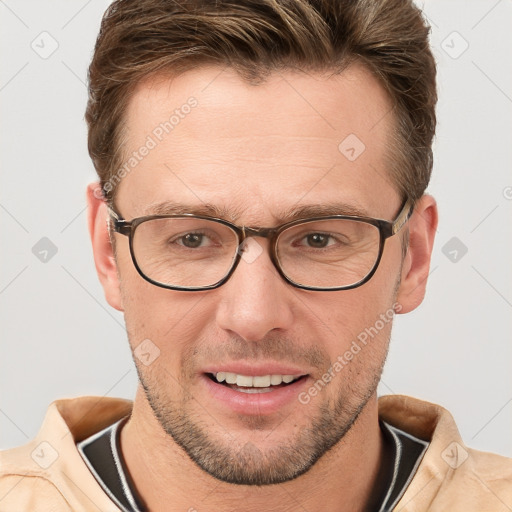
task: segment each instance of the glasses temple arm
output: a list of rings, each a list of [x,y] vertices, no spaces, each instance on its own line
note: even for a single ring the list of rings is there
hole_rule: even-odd
[[[398,233],[408,220],[411,216],[413,212],[413,203],[409,198],[405,203],[401,211],[398,216],[393,223],[392,228],[392,234]]]

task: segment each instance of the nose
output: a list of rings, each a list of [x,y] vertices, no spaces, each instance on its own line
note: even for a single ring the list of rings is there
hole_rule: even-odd
[[[239,264],[230,278],[223,286],[217,289],[219,293],[219,302],[216,319],[219,327],[236,334],[247,341],[257,341],[262,339],[271,331],[277,329],[285,330],[293,326],[293,306],[294,290],[291,290],[292,286],[285,282],[279,274],[271,261],[268,249],[268,240],[252,238],[246,239],[243,253]]]

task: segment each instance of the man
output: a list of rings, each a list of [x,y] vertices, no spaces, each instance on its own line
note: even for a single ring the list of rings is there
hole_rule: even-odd
[[[106,12],[90,68],[89,147],[101,183],[88,187],[89,225],[97,271],[109,305],[123,312],[140,382],[135,401],[87,397],[53,403],[37,438],[27,445],[1,454],[0,510],[250,511],[505,510],[512,509],[511,460],[466,448],[449,413],[438,406],[403,396],[377,397],[376,390],[387,353],[394,314],[412,312],[423,300],[437,220],[436,201],[425,193],[432,166],[431,145],[435,127],[435,65],[427,43],[428,31],[418,10],[407,1],[177,2],[118,0]]]

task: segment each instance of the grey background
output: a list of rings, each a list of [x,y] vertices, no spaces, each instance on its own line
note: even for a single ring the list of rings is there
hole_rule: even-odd
[[[109,2],[105,0],[73,1],[26,1],[0,0],[0,33],[1,169],[0,212],[2,251],[0,271],[0,449],[26,442],[35,435],[51,400],[85,394],[133,397],[137,377],[130,356],[121,314],[108,307],[95,273],[86,225],[85,186],[96,177],[86,150],[86,129],[83,117],[86,100],[85,76],[101,17]],[[434,175],[429,190],[439,201],[440,219],[426,300],[417,311],[396,318],[389,359],[380,389],[380,393],[403,393],[441,404],[452,411],[467,445],[512,456],[512,345],[509,338],[512,301],[511,261],[512,157],[512,64],[510,60],[512,7],[511,1],[431,1],[423,5],[432,26],[432,43],[439,67],[439,103]]]

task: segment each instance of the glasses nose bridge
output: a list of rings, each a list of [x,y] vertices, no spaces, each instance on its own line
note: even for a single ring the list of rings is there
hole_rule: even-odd
[[[244,240],[250,237],[261,237],[266,238],[272,240],[279,228],[252,227],[248,226],[244,226],[241,228],[242,234],[242,239]]]

